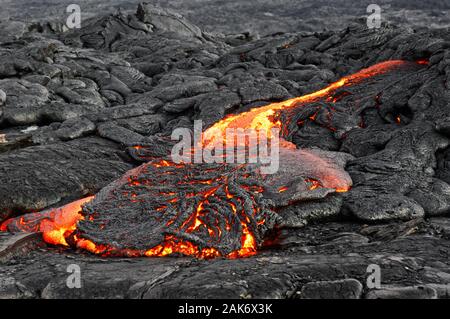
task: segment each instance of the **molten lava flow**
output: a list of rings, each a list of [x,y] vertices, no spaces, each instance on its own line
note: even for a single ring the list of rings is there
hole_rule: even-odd
[[[42,232],[44,240],[49,244],[67,246],[74,246],[96,254],[107,255],[118,254],[128,256],[166,256],[176,253],[204,258],[209,258],[221,256],[220,252],[213,247],[202,248],[185,239],[178,238],[174,235],[166,235],[163,242],[155,247],[144,251],[129,249],[119,250],[103,245],[98,245],[91,241],[81,237],[77,230],[77,223],[85,218],[81,213],[83,204],[91,201],[94,197],[88,197],[59,208],[38,213],[29,214],[22,217],[9,220],[0,225],[0,231],[15,231]],[[320,99],[335,102],[344,97],[346,92],[334,97],[336,90],[343,87],[349,87],[371,77],[385,73],[407,63],[399,60],[380,63],[349,76],[345,77],[323,89],[313,93],[278,103],[274,103],[239,114],[229,116],[218,122],[203,133],[203,145],[213,145],[217,143],[226,144],[226,129],[252,129],[262,132],[269,138],[273,128],[281,129],[282,124],[277,117],[277,112],[286,109],[300,107],[306,103],[314,102]],[[183,194],[189,196],[201,195],[201,199],[198,203],[193,213],[180,227],[186,234],[193,234],[201,227],[206,228],[211,237],[220,238],[223,231],[229,231],[233,227],[226,220],[226,227],[215,229],[205,224],[201,219],[209,211],[204,207],[210,205],[209,200],[220,197],[217,193],[221,190],[225,193],[234,216],[240,216],[241,212],[236,207],[235,202],[240,200],[228,191],[227,180],[220,181],[223,188],[213,185],[213,181],[217,186],[217,181],[199,180],[197,184],[211,187],[200,194]],[[234,258],[249,256],[255,254],[257,249],[257,242],[252,232],[248,218],[240,217],[241,248],[223,257]],[[310,190],[335,185],[335,192],[343,192],[348,191],[348,187],[339,187],[339,181],[333,180],[332,176],[326,181],[330,185],[323,185],[318,180],[312,179],[305,180]],[[176,164],[163,159],[156,162],[152,162],[149,168],[158,169],[170,168],[177,169],[182,168],[184,164]],[[167,205],[176,204],[179,199],[176,192],[167,192],[160,195],[167,196]],[[128,184],[137,187],[145,186],[142,181],[137,181],[130,177]],[[295,145],[283,140],[279,146],[288,149],[295,149]],[[263,192],[258,185],[248,191],[254,194]],[[164,212],[168,206],[164,205],[155,209],[155,213]],[[135,202],[140,200],[136,194],[130,194],[131,201]],[[284,185],[278,189],[279,194],[285,192],[288,188]],[[169,221],[166,226],[171,228],[173,221]],[[257,221],[258,225],[264,224],[265,220]],[[174,174],[171,170],[162,174]],[[426,61],[418,61],[419,64],[426,64]],[[317,113],[310,117],[313,121]],[[253,207],[255,215],[258,208]],[[139,149],[140,145],[134,148]],[[180,181],[182,187],[183,181]]]
[[[28,214],[22,217],[10,219],[1,224],[0,229],[2,231],[11,230],[29,232],[42,232],[44,240],[49,244],[58,245],[69,246],[66,239],[76,228],[76,225],[78,221],[84,218],[81,214],[82,205],[92,200],[94,196],[90,196],[76,201],[56,209],[48,210],[44,212]]]

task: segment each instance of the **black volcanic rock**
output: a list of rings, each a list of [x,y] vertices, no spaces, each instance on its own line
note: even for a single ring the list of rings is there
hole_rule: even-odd
[[[359,299],[362,293],[363,287],[361,283],[355,279],[345,279],[343,280],[334,281],[312,282],[307,284],[302,287],[301,294],[302,299]]]
[[[0,159],[1,165],[0,172],[1,220],[28,211],[36,211],[61,202],[66,202],[95,192],[111,180],[116,178],[132,167],[124,161],[119,148],[113,143],[94,137],[88,137],[64,143],[56,143],[44,146],[33,146],[1,154]]]

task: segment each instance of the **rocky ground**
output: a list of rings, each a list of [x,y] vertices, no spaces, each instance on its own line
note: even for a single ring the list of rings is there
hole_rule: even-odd
[[[222,34],[206,32],[176,14],[148,5],[140,5],[136,13],[116,13],[89,20],[80,30],[61,33],[58,24],[40,25],[21,21],[4,23],[0,36],[0,126],[0,220],[64,204],[95,193],[142,162],[131,146],[152,145],[156,153],[159,139],[178,127],[190,127],[196,118],[210,125],[229,114],[316,91],[345,76],[385,60],[406,60],[408,66],[363,82],[359,85],[336,93],[334,102],[311,103],[296,115],[296,124],[288,138],[299,147],[340,153],[348,159],[346,170],[353,180],[353,187],[348,193],[326,194],[319,199],[304,201],[280,212],[283,221],[275,240],[251,258],[202,260],[180,257],[123,259],[95,257],[84,252],[45,246],[37,235],[2,233],[0,239],[0,296],[6,298],[109,297],[158,298],[164,297],[247,298],[306,298],[329,297],[353,298],[448,297],[450,286],[449,258],[450,210],[449,136],[450,34],[447,29],[417,29],[385,23],[380,29],[368,30],[365,23],[353,23],[336,31],[310,32],[305,29],[258,38],[245,33]],[[68,289],[65,284],[67,264],[81,265],[83,289]],[[371,290],[366,286],[367,268],[372,263],[381,267],[381,289]],[[445,3],[437,1],[438,10],[448,10]]]
[[[448,27],[450,23],[450,3],[446,0],[430,0],[425,2],[418,0],[355,0],[254,0],[250,1],[232,0],[195,0],[191,1],[179,0],[148,0],[147,2],[163,8],[171,9],[183,15],[190,21],[207,31],[217,33],[225,33],[248,32],[254,36],[262,36],[279,32],[320,31],[324,29],[337,30],[344,28],[350,23],[368,15],[366,10],[369,4],[375,3],[381,7],[382,20],[399,25],[418,28],[425,27]],[[95,17],[100,12],[106,14],[115,12],[119,9],[127,13],[133,12],[140,0],[30,0],[1,0],[2,10],[0,17],[29,22],[41,22],[50,21],[59,22],[67,16],[65,12],[67,5],[74,3],[79,4],[83,14],[83,19]]]
[[[450,242],[450,224],[447,218],[433,218],[426,221],[421,220],[378,226],[371,226],[354,223],[334,223],[312,225],[301,230],[287,231],[275,249],[263,250],[255,257],[231,260],[225,259],[203,260],[176,257],[150,258],[104,259],[77,253],[42,247],[39,238],[16,238],[12,235],[5,235],[1,242],[15,242],[14,252],[8,256],[4,248],[0,246],[0,257],[3,263],[0,281],[0,293],[3,298],[250,298],[448,298],[450,291],[448,265]],[[82,289],[67,289],[68,268],[72,263],[81,267]],[[366,284],[369,274],[367,269],[372,263],[381,267],[381,289],[369,289]]]

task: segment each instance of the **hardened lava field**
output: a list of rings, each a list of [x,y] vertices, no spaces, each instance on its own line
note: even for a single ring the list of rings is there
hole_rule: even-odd
[[[58,23],[8,22],[0,33],[0,263],[0,296],[14,298],[99,297],[164,298],[181,297],[204,298],[308,298],[316,296],[365,297],[417,296],[427,298],[448,297],[450,184],[449,162],[450,112],[450,36],[447,28],[407,27],[384,22],[379,29],[368,29],[366,23],[352,22],[337,30],[311,32],[303,30],[259,36],[252,33],[208,33],[176,13],[148,4],[139,4],[135,12],[123,11],[112,14],[94,14],[76,30],[64,30]],[[223,144],[226,129],[255,129],[274,143],[278,140],[268,132],[273,129],[280,130],[277,171],[273,174],[263,173],[263,163],[176,163],[170,155],[176,141],[169,139],[176,128],[193,129],[196,121],[203,122],[203,148]],[[374,292],[363,286],[370,263],[382,266],[383,289]],[[67,264],[79,264],[83,270],[83,288],[76,291],[65,287]]]

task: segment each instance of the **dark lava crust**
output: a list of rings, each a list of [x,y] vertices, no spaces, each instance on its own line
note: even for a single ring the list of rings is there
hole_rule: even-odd
[[[84,209],[88,215],[96,204],[114,211],[111,216],[121,216],[119,208],[107,196],[115,184],[114,191],[125,191],[134,168],[151,158],[165,156],[168,150],[164,140],[177,127],[191,127],[196,118],[210,126],[228,114],[314,92],[347,75],[385,60],[403,60],[416,66],[369,80],[358,86],[335,93],[332,100],[309,104],[294,114],[281,114],[296,120],[289,123],[289,139],[305,152],[314,152],[347,172],[353,181],[353,188],[347,193],[322,192],[313,194],[295,178],[295,192],[280,196],[268,195],[273,209],[266,216],[275,223],[274,210],[280,227],[278,237],[254,257],[235,260],[218,259],[211,261],[175,258],[104,259],[81,252],[46,247],[36,236],[0,234],[0,297],[130,297],[134,298],[179,297],[281,297],[418,297],[423,298],[448,297],[450,280],[449,264],[450,202],[450,34],[448,29],[413,29],[385,24],[379,29],[369,31],[365,24],[352,24],[339,31],[283,33],[253,39],[242,34],[226,35],[206,33],[177,14],[149,5],[140,5],[135,14],[118,13],[85,21],[81,29],[60,33],[51,28],[38,29],[21,22],[10,24],[9,32],[0,34],[0,220],[64,204],[100,191],[96,201]],[[80,223],[80,231],[101,242],[113,239],[120,246],[149,247],[143,243],[158,242],[171,228],[134,238],[108,229],[115,219],[107,219],[102,232],[89,228],[98,225],[86,222]],[[171,187],[162,185],[133,195],[152,199],[129,206],[129,221],[138,218],[143,209],[152,209],[170,199]],[[75,291],[66,287],[66,265],[78,262],[84,271],[83,288]],[[382,270],[382,289],[373,292],[364,285],[368,264],[378,264]],[[308,174],[297,172],[302,178],[309,174],[321,174],[307,161],[301,163]],[[218,202],[212,212],[220,208],[219,220],[228,214],[224,202]],[[194,240],[200,244],[209,236],[202,227]],[[179,202],[188,209],[198,198],[194,196]],[[293,175],[291,162],[287,159],[283,176]],[[151,227],[167,224],[169,220],[147,221]],[[286,205],[290,196],[299,196],[294,205]],[[225,240],[221,248],[225,254],[231,249]],[[239,177],[234,177],[237,192],[241,191]],[[151,197],[157,191],[168,195]],[[251,198],[246,190],[241,196]]]
[[[180,240],[189,242],[201,248],[215,248],[224,256],[241,249],[242,223],[256,236],[256,241],[261,244],[264,239],[264,234],[274,226],[277,217],[270,208],[274,205],[256,191],[263,188],[262,179],[259,174],[252,172],[249,167],[240,165],[228,166],[216,164],[177,164],[170,162],[171,166],[162,166],[158,160],[129,172],[126,176],[106,187],[82,210],[86,219],[80,222],[76,232],[82,237],[91,240],[97,244],[112,245],[116,249],[128,249],[147,250],[163,243],[166,236],[171,235]],[[202,222],[194,229],[195,219]]]

